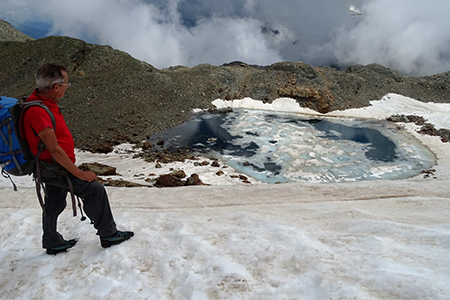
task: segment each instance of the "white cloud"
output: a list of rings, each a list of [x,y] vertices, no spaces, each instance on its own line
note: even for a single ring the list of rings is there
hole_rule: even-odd
[[[218,64],[238,60],[254,64],[267,64],[276,62],[282,60],[277,48],[277,43],[271,44],[261,30],[263,24],[259,21],[254,19],[214,18],[200,21],[198,25],[190,30],[188,35],[181,36],[182,43],[189,51],[189,56],[186,57],[188,65],[195,65],[206,61]]]
[[[333,40],[329,45],[333,50],[339,62],[346,64],[367,64],[375,62],[394,68],[405,73],[418,74],[431,74],[450,70],[450,23],[447,13],[450,8],[450,3],[442,1],[430,1],[426,2],[418,0],[378,0],[367,2],[363,9],[364,16],[356,26],[349,29],[343,28],[338,31]]]
[[[3,0],[0,3],[0,18],[6,21],[11,22],[13,21],[18,22],[22,22],[31,17],[30,11],[27,6],[28,1],[24,0],[25,1],[19,0]]]
[[[139,59],[144,60],[159,68],[174,65],[192,66],[202,63],[221,64],[236,60],[264,65],[283,60],[302,61],[315,65],[342,65],[378,63],[412,74],[430,74],[450,70],[450,23],[446,14],[449,10],[450,4],[442,0],[424,2],[419,0],[307,0],[303,1],[283,0],[275,2],[267,0],[231,0],[224,2],[209,0],[80,0],[76,1],[50,0],[8,0],[0,3],[0,18],[22,22],[26,19],[47,20],[53,24],[52,34],[60,34],[108,45],[127,52]],[[349,6],[362,12],[362,16],[352,17]]]

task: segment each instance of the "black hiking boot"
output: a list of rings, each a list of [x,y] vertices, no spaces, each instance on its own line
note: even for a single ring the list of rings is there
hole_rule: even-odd
[[[134,233],[130,231],[117,231],[117,232],[110,236],[106,237],[100,237],[101,245],[103,248],[107,248],[113,246],[111,245],[116,245],[121,243],[129,239],[134,236]]]
[[[62,245],[56,247],[50,248],[49,247],[46,251],[47,254],[51,255],[55,255],[61,252],[64,252],[68,250],[66,249],[72,248],[76,244],[78,240],[76,239],[73,239],[69,240],[65,240]]]

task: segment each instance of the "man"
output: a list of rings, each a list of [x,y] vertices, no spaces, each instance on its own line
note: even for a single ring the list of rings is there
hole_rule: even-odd
[[[36,75],[37,88],[25,102],[42,101],[55,116],[55,129],[48,113],[42,108],[35,106],[31,107],[25,112],[23,125],[25,136],[32,152],[36,155],[38,151],[38,144],[41,139],[46,147],[39,157],[41,164],[40,172],[45,186],[45,200],[43,216],[43,246],[48,254],[56,254],[67,250],[76,244],[76,239],[66,240],[57,231],[57,221],[58,217],[66,207],[66,197],[69,190],[69,184],[72,184],[74,193],[83,200],[85,214],[90,218],[100,237],[101,246],[105,248],[118,244],[132,237],[135,233],[128,231],[118,231],[111,211],[107,194],[105,188],[96,181],[96,176],[93,172],[80,170],[75,164],[74,141],[57,104],[69,86],[68,76],[65,66],[58,63],[46,63],[39,68]]]

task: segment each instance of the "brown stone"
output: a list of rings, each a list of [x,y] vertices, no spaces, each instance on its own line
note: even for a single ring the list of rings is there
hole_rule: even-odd
[[[188,179],[187,177],[186,184],[187,185],[205,185],[200,179],[198,175],[198,174],[193,173],[195,174],[192,174]]]
[[[179,178],[169,174],[163,174],[158,177],[154,185],[154,186],[159,188],[166,187],[176,187],[181,186],[183,185],[181,179],[179,179]]]
[[[169,174],[180,179],[182,179],[186,177],[186,173],[182,170],[177,170],[172,172]]]
[[[116,173],[116,169],[117,168],[106,165],[98,163],[84,163],[78,167],[84,171],[89,171],[94,172],[96,175],[101,176],[119,175]]]

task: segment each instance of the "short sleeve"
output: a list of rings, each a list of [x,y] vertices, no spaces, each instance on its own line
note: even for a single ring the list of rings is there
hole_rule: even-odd
[[[51,119],[48,113],[43,109],[39,107],[32,107],[30,108],[29,108],[25,115],[26,120],[25,123],[29,124],[29,125],[37,135],[38,134],[44,129],[47,128],[53,128],[53,123],[52,125]]]

